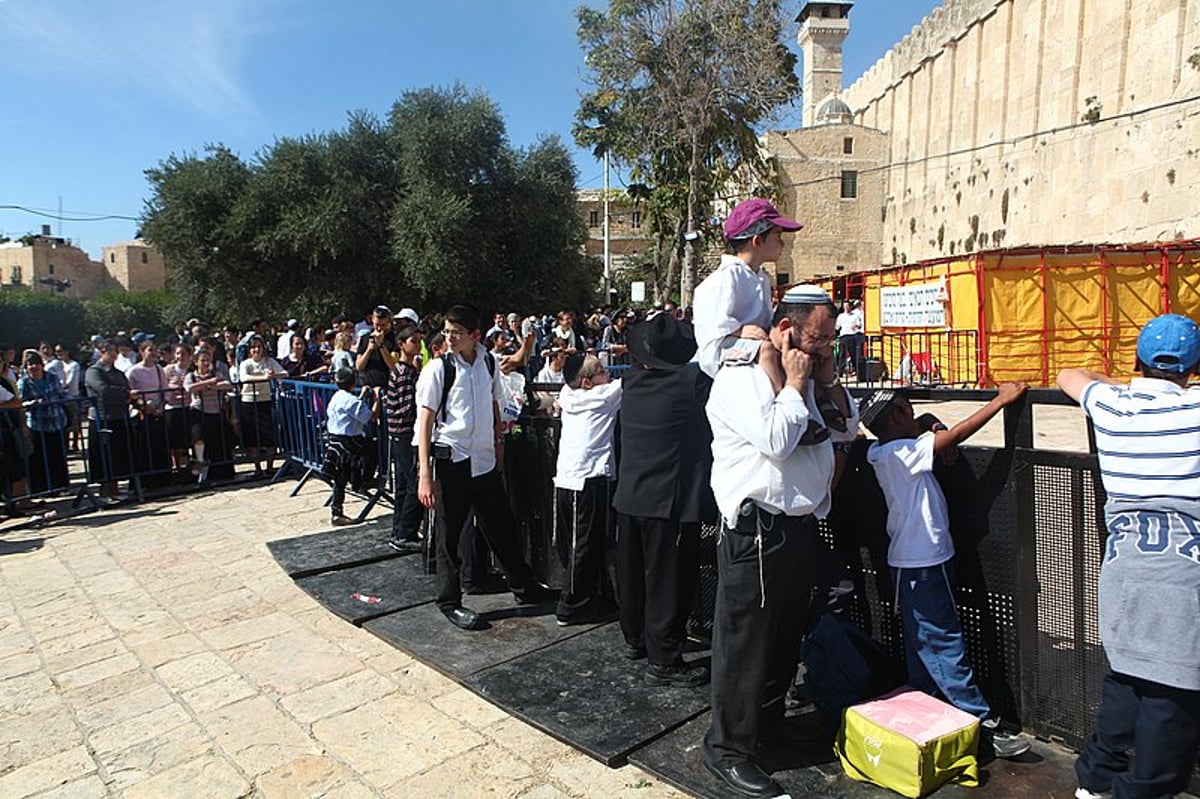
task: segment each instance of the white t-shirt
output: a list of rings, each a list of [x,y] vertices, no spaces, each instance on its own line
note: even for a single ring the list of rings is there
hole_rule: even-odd
[[[539,372],[534,382],[546,384],[563,384],[565,381],[563,372],[553,370],[550,363],[546,363]]]
[[[771,326],[772,312],[769,278],[763,270],[754,271],[743,261],[735,256],[724,254],[719,267],[696,288],[694,296],[694,326],[697,345],[696,361],[708,375],[714,377],[720,365],[722,344],[728,335],[746,325],[755,325],[767,331]]]
[[[840,337],[854,334],[855,320],[852,312],[848,311],[842,311],[836,318],[835,323],[836,335]]]
[[[557,487],[578,491],[582,490],[586,479],[600,476],[613,477],[615,473],[614,432],[616,417],[621,405],[621,382],[619,379],[587,389],[573,389],[565,385],[557,399],[562,412],[562,424],[554,483]]]
[[[489,374],[484,347],[476,343],[476,357],[470,365],[459,354],[453,354],[455,377],[446,401],[445,419],[438,413],[443,391],[444,365],[441,358],[434,359],[420,371],[416,388],[417,406],[432,410],[435,415],[432,443],[449,445],[455,464],[470,457],[472,478],[491,472],[496,467],[495,452],[496,419],[494,410],[504,399],[499,379],[499,363],[494,364],[495,374]]]
[[[914,439],[899,439],[884,443],[875,442],[867,451],[867,460],[873,466],[888,506],[887,531],[891,539],[888,554],[888,566],[902,568],[920,568],[939,565],[951,559],[954,552],[945,497],[933,474],[935,433],[927,432]]]

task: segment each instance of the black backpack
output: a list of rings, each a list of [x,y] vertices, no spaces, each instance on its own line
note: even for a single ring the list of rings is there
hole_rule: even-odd
[[[440,404],[435,418],[439,419],[444,422],[446,418],[446,407],[450,391],[456,378],[456,368],[453,361],[452,353],[448,352],[440,356],[443,366],[443,387]],[[496,366],[495,359],[490,352],[485,352],[485,361],[489,375],[494,378]]]

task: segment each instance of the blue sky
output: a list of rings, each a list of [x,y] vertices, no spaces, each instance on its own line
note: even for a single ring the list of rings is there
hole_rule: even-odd
[[[0,0],[0,26],[6,40],[0,68],[0,206],[19,205],[56,215],[60,200],[64,217],[140,215],[149,190],[143,172],[173,153],[197,152],[207,143],[225,143],[246,160],[277,138],[342,128],[350,110],[365,109],[383,117],[404,90],[458,82],[491,96],[505,116],[511,144],[528,147],[545,134],[557,134],[573,149],[570,130],[579,94],[585,87],[574,16],[575,0],[245,0]],[[939,0],[859,0],[851,14],[851,33],[845,49],[845,80],[855,79],[936,6]],[[74,221],[61,221],[61,233],[97,257],[103,244],[133,238],[138,224],[130,220]],[[0,207],[0,233],[15,237],[49,224],[57,235],[60,221]],[[580,187],[602,186],[602,167],[585,151],[575,150]],[[797,127],[799,111],[784,113],[782,127]],[[785,9],[794,18],[801,0],[786,0]]]

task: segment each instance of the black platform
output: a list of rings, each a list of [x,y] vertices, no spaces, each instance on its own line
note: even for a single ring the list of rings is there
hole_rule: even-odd
[[[386,544],[390,537],[391,517],[383,517],[350,527],[333,529],[299,537],[268,542],[267,547],[272,555],[290,577],[297,578],[328,570],[364,564],[395,557],[401,555]]]
[[[436,578],[426,574],[420,554],[401,555],[387,547],[390,517],[368,523],[268,544],[270,551],[298,585],[340,617],[358,625],[465,686],[515,716],[610,766],[629,760],[691,795],[721,799],[727,794],[701,763],[700,745],[708,724],[709,687],[683,689],[648,686],[644,681],[645,661],[629,661],[620,656],[623,642],[618,625],[557,627],[552,602],[538,606],[518,606],[508,591],[464,598],[464,605],[479,612],[489,627],[468,633],[450,625],[435,606]],[[822,731],[812,715],[798,717],[787,746],[764,749],[759,755],[791,796],[872,799],[895,794],[847,779],[832,754],[828,731]],[[1073,753],[1037,741],[1028,762],[998,761],[984,769],[991,780],[975,790],[949,786],[938,790],[937,797],[1069,797],[1074,793]],[[690,652],[687,659],[708,662],[708,652]],[[376,604],[352,598],[356,594],[380,599]]]
[[[359,626],[368,620],[432,602],[436,596],[436,582],[434,577],[424,573],[421,557],[415,553],[370,563],[325,571],[296,579],[297,585],[338,616]],[[356,598],[355,594],[379,601],[371,602]]]

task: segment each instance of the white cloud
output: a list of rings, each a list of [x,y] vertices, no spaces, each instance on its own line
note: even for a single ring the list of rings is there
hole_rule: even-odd
[[[253,119],[259,113],[242,84],[239,69],[256,37],[266,33],[277,3],[260,0],[205,0],[201,2],[130,0],[0,0],[0,29],[5,30],[5,62],[45,81],[107,97],[122,96],[166,103],[216,119]]]

